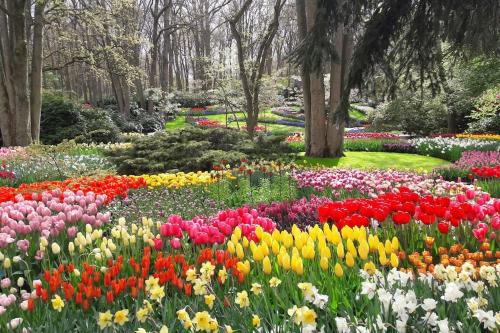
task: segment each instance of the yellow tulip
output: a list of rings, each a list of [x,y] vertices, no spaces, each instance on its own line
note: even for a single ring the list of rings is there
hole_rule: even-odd
[[[326,257],[321,257],[320,262],[320,266],[322,270],[327,270],[329,265],[328,260]]]
[[[243,241],[242,243],[244,248],[248,248],[249,244],[249,239],[248,241],[247,237],[243,237]]]
[[[261,246],[257,246],[257,248],[256,246],[254,251],[253,249],[253,259],[256,261],[261,261],[263,260],[265,255],[264,252],[263,248]]]
[[[341,277],[342,277],[344,273],[343,270],[342,266],[338,263],[336,263],[335,267],[334,271],[335,269],[335,275],[340,278]]]
[[[227,249],[230,254],[234,254],[236,251],[236,249],[233,241],[229,240],[231,241],[228,241],[227,245]]]
[[[340,242],[337,247],[337,256],[340,258],[344,258],[345,254],[344,247],[342,242]]]
[[[392,244],[390,240],[386,240],[385,245],[385,250],[387,254],[391,254],[393,252],[392,249]]]
[[[399,242],[397,238],[395,237],[393,237],[391,244],[392,252],[394,252],[398,250],[399,248]]]
[[[320,254],[321,257],[324,257],[329,259],[330,257],[331,259],[331,252],[329,247],[325,246],[323,247],[321,247]]]
[[[278,255],[276,254],[280,253],[280,246],[278,241],[274,240],[272,242],[272,251],[274,255]]]
[[[349,267],[353,267],[355,263],[354,258],[351,253],[352,252],[348,252],[346,255],[346,265]]]
[[[348,252],[355,258],[358,256],[357,251],[354,245],[354,243],[350,237],[348,240],[347,238],[347,244],[346,242]]]
[[[284,253],[281,258],[281,263],[283,268],[288,271],[289,270],[291,266],[290,257],[288,253]]]
[[[369,247],[367,242],[366,241],[362,241],[358,248],[358,252],[359,252],[360,259],[365,260],[368,258],[369,251]]]
[[[385,251],[383,252],[381,252],[379,256],[379,261],[381,265],[385,266],[387,264],[388,260],[386,256]]]
[[[247,260],[244,261],[246,262],[241,262],[241,261],[237,263],[237,267],[238,271],[245,274],[245,275],[249,273],[250,271],[250,262]]]
[[[271,274],[272,270],[271,264],[270,260],[268,256],[264,256],[266,257],[263,260],[263,272],[268,275]]]
[[[240,258],[240,260],[244,258],[244,253],[243,246],[239,243],[237,243],[236,248],[236,254],[238,258],[239,260]]]
[[[281,236],[280,232],[276,229],[275,229],[272,234],[272,238],[277,241],[279,242],[281,240]]]
[[[375,273],[376,269],[376,268],[373,262],[370,261],[366,263],[365,262],[364,269],[368,274],[373,275]]]
[[[297,275],[303,275],[303,262],[301,258],[300,257],[297,265],[294,271],[295,271]]]
[[[353,230],[348,226],[344,226],[341,231],[342,238],[345,239],[352,239],[353,237]]]
[[[391,262],[391,266],[394,268],[398,267],[399,264],[399,260],[396,254],[395,253],[391,253],[390,262]]]
[[[292,235],[287,233],[286,233],[284,237],[282,233],[282,239],[283,245],[287,248],[289,248],[293,246],[293,244],[294,240]]]

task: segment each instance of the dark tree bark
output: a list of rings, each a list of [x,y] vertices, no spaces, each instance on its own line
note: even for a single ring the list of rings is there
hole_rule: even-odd
[[[305,152],[308,157],[310,153],[311,127],[311,99],[310,80],[309,73],[305,70],[304,66],[301,66],[301,74],[303,93],[303,98],[305,118]],[[305,0],[296,0],[297,19],[299,39],[304,40],[307,34],[307,24],[306,13]]]

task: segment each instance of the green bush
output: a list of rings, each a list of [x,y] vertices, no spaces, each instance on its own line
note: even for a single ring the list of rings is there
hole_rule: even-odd
[[[475,109],[469,117],[472,121],[469,125],[468,132],[485,133],[500,133],[500,85],[497,86],[486,90],[477,100],[475,104]]]
[[[57,144],[66,139],[72,139],[85,132],[85,124],[84,119],[81,115],[80,111],[80,107],[71,101],[58,94],[44,93],[42,100],[40,134],[40,140],[45,144]]]
[[[234,129],[216,128],[207,129],[192,127],[188,127],[178,131],[166,132],[158,132],[152,135],[132,139],[132,147],[119,149],[107,153],[116,165],[119,173],[126,174],[132,174],[155,173],[169,171],[187,171],[210,170],[214,164],[224,160],[233,165],[237,165],[243,159],[254,159],[258,158],[271,159],[282,157],[284,153],[290,152],[286,145],[283,145],[281,137],[258,137],[253,141],[249,139],[246,133]]]
[[[174,96],[172,100],[173,103],[179,104],[179,106],[183,108],[206,107],[215,103],[214,99],[206,92],[200,92],[196,93],[184,91],[178,91],[174,92]]]
[[[75,139],[77,142],[88,143],[94,142],[98,143],[117,142],[120,133],[119,129],[105,110],[90,108],[83,108],[79,105],[59,94],[45,93],[42,100],[41,126],[40,135],[41,142],[45,144],[58,144],[65,140]]]
[[[404,92],[401,96],[388,103],[384,104],[373,112],[370,113],[370,120],[373,127],[377,130],[399,130],[409,134],[424,135],[446,132],[447,124],[447,111],[446,107],[440,98],[425,99],[423,100],[409,92]]]

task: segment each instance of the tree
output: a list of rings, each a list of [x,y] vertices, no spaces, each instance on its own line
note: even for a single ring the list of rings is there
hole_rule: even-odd
[[[43,54],[43,48],[42,44],[44,24],[44,12],[47,1],[42,0],[35,3],[33,35],[31,58],[28,51],[30,35],[31,16],[27,15],[30,2],[23,0],[0,0],[0,121],[0,128],[4,145],[25,146],[39,139],[42,85],[41,77]],[[28,64],[31,60],[31,80],[30,80]]]
[[[500,4],[494,0],[467,2],[462,1],[392,0],[377,1],[369,0],[343,2],[327,0],[318,0],[318,9],[313,28],[292,55],[294,62],[311,71],[318,70],[337,56],[344,57],[337,52],[342,42],[335,37],[340,26],[350,29],[357,29],[359,36],[352,52],[352,59],[346,72],[339,103],[332,98],[333,104],[338,104],[334,112],[330,111],[331,119],[348,121],[349,99],[351,90],[362,85],[364,78],[379,64],[385,60],[390,47],[397,44],[397,56],[404,69],[401,75],[417,89],[424,90],[424,85],[434,92],[438,92],[445,77],[439,69],[442,59],[441,45],[446,42],[450,54],[467,58],[479,54],[498,55],[499,50],[498,45],[499,27],[497,23]],[[334,148],[342,146],[340,135],[336,139],[332,138],[328,155],[337,155],[340,150]]]
[[[240,78],[242,82],[242,86],[246,101],[245,106],[247,117],[247,130],[250,136],[253,137],[259,114],[259,97],[262,77],[265,72],[265,67],[267,56],[279,26],[279,17],[286,0],[276,0],[273,9],[273,14],[262,36],[257,42],[256,53],[254,59],[253,58],[247,66],[245,59],[251,59],[252,52],[249,52],[248,40],[246,44],[241,30],[241,19],[249,10],[254,0],[245,0],[245,2],[238,8],[233,16],[228,20],[232,35],[236,45]]]

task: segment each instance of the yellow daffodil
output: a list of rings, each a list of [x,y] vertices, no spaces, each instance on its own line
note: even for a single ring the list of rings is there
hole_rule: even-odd
[[[165,295],[164,286],[160,287],[158,286],[154,286],[150,291],[150,295],[151,299],[156,301],[161,302],[162,298],[166,296]]]
[[[255,314],[253,314],[252,319],[252,323],[254,327],[259,327],[261,321],[259,316]]]
[[[235,303],[237,304],[242,308],[248,307],[250,304],[250,303],[247,291],[237,292],[237,298],[236,296]]]
[[[122,326],[130,319],[128,318],[129,310],[127,309],[123,309],[116,312],[115,311],[114,319],[114,323],[118,324],[118,325]]]
[[[61,312],[64,307],[65,304],[63,300],[59,295],[55,295],[55,296],[51,301],[53,309],[59,312]]]
[[[108,309],[108,311],[101,313],[99,313],[98,324],[101,330],[103,330],[107,327],[113,326],[112,325],[112,319],[113,317],[110,311]]]
[[[250,290],[256,295],[258,295],[262,293],[262,286],[258,283],[252,283],[252,286]]]
[[[198,312],[196,313],[194,319],[193,317],[192,323],[194,324],[197,331],[201,330],[202,331],[210,331],[210,322],[212,319],[207,311],[202,311],[204,312]]]
[[[215,299],[215,295],[211,294],[209,295],[205,295],[204,298],[205,304],[210,308],[208,309],[212,309],[214,304]]]
[[[272,277],[269,281],[270,286],[273,288],[274,288],[278,287],[281,283],[282,281],[279,279],[275,277]]]

